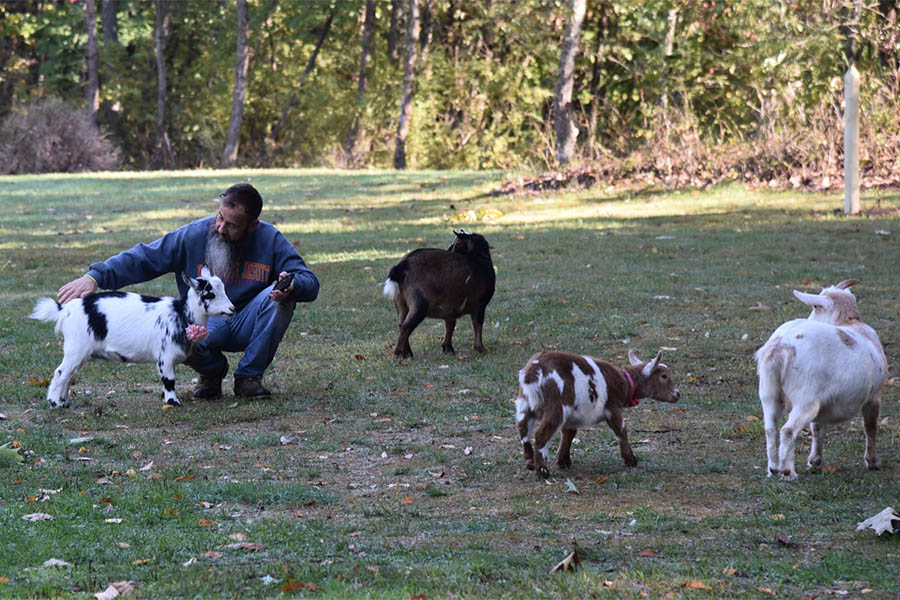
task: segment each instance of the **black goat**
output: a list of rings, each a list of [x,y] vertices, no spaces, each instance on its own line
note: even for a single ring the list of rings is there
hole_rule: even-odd
[[[430,248],[418,249],[408,253],[390,271],[384,286],[384,296],[393,299],[400,320],[399,337],[392,354],[399,357],[412,357],[409,341],[410,333],[427,317],[444,319],[445,331],[441,346],[444,352],[453,354],[452,337],[457,319],[466,314],[471,315],[474,331],[474,350],[484,352],[482,333],[486,307],[494,294],[496,278],[490,254],[490,247],[484,236],[460,230],[448,250]]]

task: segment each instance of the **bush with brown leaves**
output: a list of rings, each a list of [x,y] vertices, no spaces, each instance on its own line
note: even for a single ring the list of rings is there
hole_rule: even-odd
[[[55,99],[44,99],[11,112],[0,125],[0,173],[7,174],[96,171],[117,169],[120,163],[120,153],[110,141],[105,138],[97,128],[91,125],[87,112],[73,107]]]

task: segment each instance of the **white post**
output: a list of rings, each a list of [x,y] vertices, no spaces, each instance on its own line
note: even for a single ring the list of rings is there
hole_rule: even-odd
[[[859,181],[859,73],[853,64],[845,73],[844,84],[844,201],[844,214],[856,214],[860,212]]]

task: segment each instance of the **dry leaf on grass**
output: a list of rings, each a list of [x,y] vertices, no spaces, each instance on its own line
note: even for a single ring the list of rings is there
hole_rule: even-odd
[[[559,563],[553,567],[550,571],[551,574],[558,571],[574,571],[581,561],[576,550],[574,550]]]
[[[878,536],[886,532],[891,533],[900,533],[900,515],[891,507],[887,507],[877,514],[859,523],[856,529],[858,531],[868,528],[873,529]]]
[[[65,561],[55,558],[51,558],[46,561],[41,565],[44,567],[64,567],[71,568],[73,565]]]
[[[290,593],[300,591],[314,591],[318,589],[314,583],[288,582],[281,586],[281,591],[284,593]]]
[[[578,495],[580,493],[574,483],[571,479],[566,479],[566,493],[570,493]]]
[[[245,542],[238,542],[234,543],[221,546],[225,549],[238,550],[255,551],[259,551],[264,549],[267,547],[265,545],[257,543]]]
[[[110,600],[122,596],[129,596],[133,594],[135,590],[133,581],[121,581],[119,582],[113,582],[102,592],[95,593],[94,595],[97,600]]]
[[[52,520],[56,518],[54,516],[46,513],[31,513],[22,516],[22,519],[28,521],[33,522],[45,520]]]
[[[217,551],[211,550],[202,554],[202,557],[203,556],[210,559],[217,559],[222,557],[224,553]]]
[[[682,583],[681,587],[687,589],[710,590],[713,589],[701,581],[697,580],[690,580]]]

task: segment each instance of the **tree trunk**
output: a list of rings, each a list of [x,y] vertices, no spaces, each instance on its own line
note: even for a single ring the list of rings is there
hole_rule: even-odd
[[[88,41],[87,49],[88,79],[87,101],[89,117],[91,125],[96,128],[98,124],[97,116],[99,111],[99,65],[97,43],[97,26],[95,0],[85,0],[85,16]]]
[[[571,13],[571,17],[565,28],[561,48],[560,59],[553,105],[554,125],[557,142],[557,162],[561,165],[568,163],[571,159],[574,153],[577,131],[572,115],[571,101],[574,83],[574,67],[580,36],[581,25],[584,17],[586,0],[569,0],[569,9]]]
[[[236,61],[234,76],[234,88],[230,121],[222,162],[223,166],[233,166],[237,159],[240,138],[240,130],[247,88],[247,82],[249,59],[248,39],[249,19],[247,0],[236,0],[237,30]]]
[[[158,84],[157,89],[157,107],[154,156],[154,167],[158,169],[166,165],[167,157],[170,152],[166,130],[165,117],[165,102],[167,94],[167,78],[164,52],[165,50],[168,27],[168,12],[170,0],[156,0],[156,12],[154,30],[154,42]]]
[[[402,36],[403,22],[403,0],[391,0],[390,22],[387,43],[387,52],[389,60],[395,66],[399,64],[400,60],[400,49],[401,45],[400,40]]]
[[[361,113],[365,98],[368,80],[368,64],[372,54],[376,21],[376,0],[366,0],[364,11],[364,22],[362,31],[360,65],[357,89],[357,99],[352,122],[343,146],[349,161],[353,165],[360,123]]]
[[[599,153],[596,148],[596,135],[601,95],[601,80],[602,68],[606,60],[604,43],[611,38],[615,38],[616,18],[612,6],[605,2],[599,7],[599,17],[597,22],[596,41],[594,52],[594,61],[592,66],[590,87],[591,95],[591,101],[589,111],[588,140],[588,147],[591,157],[595,159],[599,157]]]
[[[103,36],[105,41],[118,44],[118,26],[117,22],[118,0],[102,0],[101,16],[102,18]]]
[[[274,143],[278,136],[286,120],[289,111],[296,101],[298,95],[308,75],[314,67],[317,56],[326,38],[335,15],[340,5],[340,1],[334,6],[325,23],[314,51],[310,57],[297,85],[292,94],[279,120],[273,128],[267,139],[269,143]]]
[[[414,93],[416,57],[419,34],[419,0],[409,0],[409,7],[406,42],[406,51],[404,65],[404,72],[402,84],[402,96],[393,166],[397,169],[405,169],[407,165],[406,154],[406,144],[412,112],[412,104]]]

